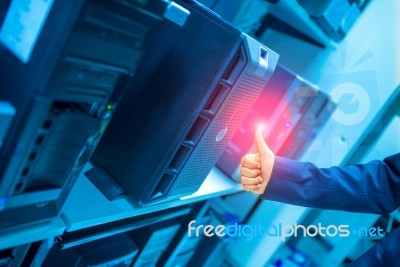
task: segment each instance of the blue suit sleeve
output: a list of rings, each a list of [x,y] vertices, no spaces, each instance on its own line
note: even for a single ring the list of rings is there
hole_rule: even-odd
[[[309,207],[324,209],[344,210],[344,211],[386,214],[391,212],[400,206],[400,153],[386,158],[382,161],[372,161],[366,164],[360,164],[341,167],[319,168],[312,163],[296,161],[276,156],[270,180],[262,197],[265,199]]]
[[[397,245],[400,239],[400,227],[393,232],[387,236],[376,245],[371,248],[360,257],[347,267],[359,267],[372,266],[376,267],[380,266],[384,267],[389,266],[398,266],[398,257],[400,250],[400,246]]]

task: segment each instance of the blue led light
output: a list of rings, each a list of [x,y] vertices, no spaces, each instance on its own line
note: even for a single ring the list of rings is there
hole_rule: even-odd
[[[0,197],[0,210],[3,210],[5,207],[7,202],[7,198],[5,197]]]

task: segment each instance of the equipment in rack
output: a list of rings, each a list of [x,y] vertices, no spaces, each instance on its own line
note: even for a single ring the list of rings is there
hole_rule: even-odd
[[[228,142],[268,81],[277,63],[278,55],[252,38],[240,32],[195,1],[176,1],[191,14],[180,31],[168,24],[164,25],[145,55],[137,75],[116,109],[109,127],[95,151],[92,158],[95,167],[86,174],[92,182],[109,180],[116,181],[120,194],[108,194],[110,186],[95,185],[99,188],[107,188],[105,195],[112,199],[121,195],[123,190],[135,201],[142,205],[179,198],[197,191],[220,156]]]
[[[200,242],[204,236],[202,235],[196,236],[195,234],[188,236],[188,229],[185,223],[185,227],[178,232],[175,239],[175,243],[171,252],[170,250],[170,254],[164,254],[160,259],[158,263],[160,265],[168,267],[177,266],[187,266],[187,264],[190,260],[193,255],[195,254]],[[197,216],[195,220],[197,225],[206,225],[210,223],[211,219],[210,215],[201,214],[201,216]]]
[[[16,267],[23,266],[23,260],[26,255],[28,250],[29,250],[30,244],[24,244],[26,245],[21,245],[16,247],[0,250],[0,266],[3,267]]]
[[[135,231],[128,233],[132,240],[134,240],[136,244],[138,244],[140,251],[132,266],[137,267],[144,266],[156,266],[157,263],[162,255],[166,250],[170,244],[175,235],[179,229],[180,225],[178,223],[173,225],[154,225]]]
[[[264,89],[258,99],[223,153],[216,165],[221,170],[228,176],[238,181],[240,178],[239,170],[241,157],[253,149],[254,141],[254,134],[257,127],[263,124],[264,128],[263,133],[269,146],[273,152],[280,156],[292,158],[299,158],[301,155],[316,137],[320,130],[329,118],[331,113],[335,109],[335,104],[330,100],[329,96],[320,91],[316,86],[306,81],[283,66],[278,65],[270,81]]]
[[[8,70],[0,74],[2,89],[0,93],[0,103],[8,103],[17,110],[0,149],[0,230],[24,224],[38,222],[58,216],[61,207],[73,183],[92,153],[105,129],[119,99],[134,74],[149,41],[163,20],[163,16],[168,4],[162,1],[148,1],[146,6],[120,0],[107,1],[102,0],[76,1],[48,1],[48,16],[42,18],[43,28],[36,29],[37,41],[31,42],[30,53],[26,53],[18,42],[31,41],[22,39],[28,36],[22,33],[32,31],[34,26],[19,17],[26,18],[33,15],[28,12],[43,12],[37,7],[24,2],[12,1],[8,8],[0,34],[0,39],[4,46],[0,50],[0,68]],[[16,32],[13,26],[18,25],[21,32]]]
[[[51,249],[41,266],[47,267],[56,266],[74,266],[78,267],[101,266],[113,266],[126,267],[131,266],[132,261],[136,256],[138,252],[138,248],[134,241],[129,238],[127,234],[123,233],[121,234],[113,235],[108,237],[83,244],[65,250],[61,250],[56,248]]]
[[[27,266],[131,266],[134,264],[148,266],[155,266],[151,263],[157,262],[159,257],[168,255],[166,249],[173,249],[170,245],[178,230],[186,229],[186,222],[203,207],[204,202],[194,204],[186,205],[165,210],[161,210],[93,226],[73,231],[66,231],[61,235],[43,241],[38,243],[36,251],[32,251],[25,261]]]

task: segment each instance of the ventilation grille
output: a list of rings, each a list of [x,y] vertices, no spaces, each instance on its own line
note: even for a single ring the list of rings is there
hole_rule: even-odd
[[[233,88],[220,112],[212,123],[190,158],[187,164],[179,176],[176,184],[171,192],[171,195],[180,195],[195,192],[200,186],[210,171],[212,167],[217,161],[225,148],[228,142],[233,136],[240,124],[251,108],[264,87],[266,82],[250,75],[246,74],[240,81],[235,88]],[[221,130],[227,128],[228,131],[225,136],[221,141],[217,142],[216,137]]]
[[[86,140],[95,127],[96,123],[96,119],[87,114],[90,105],[83,105],[78,103],[58,102],[54,102],[50,112],[44,121],[36,136],[33,146],[28,155],[18,179],[19,181],[16,186],[14,192],[15,194],[55,188],[61,188],[64,184],[72,168],[75,161],[82,149]]]
[[[212,121],[223,112],[220,112],[221,106],[222,108],[232,90],[232,85],[239,75],[245,66],[244,48],[240,48],[235,55],[224,72],[219,82],[212,92],[205,104],[202,111],[190,129],[186,137],[178,150],[173,157],[161,178],[152,190],[149,195],[145,195],[142,199],[142,203],[147,203],[150,201],[156,201],[172,195],[168,193],[177,180],[182,168],[183,168],[193,152],[197,148],[198,144]],[[198,174],[201,177],[206,177],[207,173],[204,174],[204,170]],[[225,141],[218,143],[222,148],[226,146]],[[200,179],[195,180],[192,184],[198,184]],[[220,127],[214,127],[216,131],[221,131]],[[232,108],[227,108],[231,111],[234,107],[234,103],[231,103]],[[210,162],[215,162],[214,157]],[[213,134],[214,138],[218,133]],[[209,162],[206,166],[211,166]],[[187,186],[192,187],[189,183]]]
[[[156,201],[165,198],[176,198],[180,196],[190,194],[198,190],[212,168],[218,160],[222,153],[263,89],[268,80],[258,78],[246,73],[246,65],[249,72],[253,63],[248,61],[245,55],[245,48],[241,47],[234,56],[209,98],[189,132],[185,140],[178,150],[159,182],[155,186],[150,193],[142,198],[142,203],[147,203],[150,201]]]

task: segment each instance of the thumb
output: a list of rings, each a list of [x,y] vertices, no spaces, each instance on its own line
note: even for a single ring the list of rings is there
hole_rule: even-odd
[[[255,141],[258,154],[257,156],[260,158],[264,158],[269,156],[270,150],[264,139],[262,132],[262,127],[258,127],[255,133]]]

